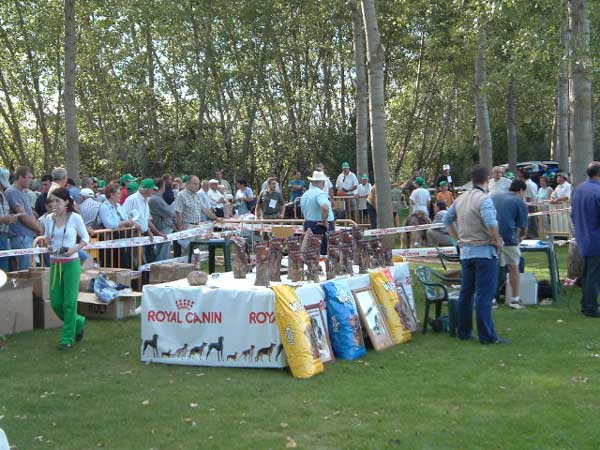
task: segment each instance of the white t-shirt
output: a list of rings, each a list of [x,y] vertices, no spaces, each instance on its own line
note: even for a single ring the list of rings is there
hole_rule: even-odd
[[[219,191],[215,190],[209,189],[208,194],[208,196],[211,202],[211,206],[217,208],[223,208],[224,202],[220,201],[225,199],[224,198],[224,197]]]
[[[349,171],[348,175],[345,175],[342,171],[337,178],[336,185],[336,189],[344,189],[348,195],[354,195],[356,192],[356,188],[351,191],[348,190],[358,185],[358,180],[356,176],[353,172]]]
[[[359,196],[359,197],[368,195],[372,189],[372,185],[369,183],[365,184],[359,184],[355,194]],[[366,205],[366,198],[359,198],[358,201],[358,208],[359,210],[363,210],[367,208]]]
[[[501,177],[498,181],[493,178],[489,181],[488,188],[490,195],[492,196],[509,192],[510,185],[512,183],[510,179],[503,177]]]
[[[428,190],[422,187],[412,190],[414,191],[411,193],[410,200],[415,203],[412,206],[412,213],[418,210],[424,211],[427,215],[429,212],[429,204],[431,200],[430,194]]]
[[[537,199],[537,195],[538,187],[531,179],[527,179],[526,182],[527,188],[525,192],[525,198],[530,200],[528,201],[534,201]]]
[[[82,218],[79,214],[72,212],[70,215],[66,224],[60,227],[55,226],[53,213],[49,214],[44,221],[44,234],[49,240],[53,251],[56,252],[62,247],[71,248],[76,245],[78,235],[83,242],[89,243],[90,239],[86,227]],[[65,259],[74,260],[80,258],[76,251],[74,254],[68,257],[57,255],[60,259]]]
[[[572,191],[572,187],[570,183],[566,181],[562,184],[557,185],[551,197],[554,201],[560,198],[565,198],[565,197],[569,199],[571,198]]]
[[[141,229],[143,233],[147,232],[150,214],[148,203],[146,198],[138,191],[134,194],[128,196],[123,205],[123,209],[130,219],[131,217],[131,213],[135,211],[138,216],[135,222],[140,225]]]

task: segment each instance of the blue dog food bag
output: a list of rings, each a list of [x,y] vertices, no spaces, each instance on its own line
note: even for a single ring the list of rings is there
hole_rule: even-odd
[[[351,290],[346,280],[341,279],[329,281],[322,285],[326,295],[328,329],[335,356],[341,359],[351,360],[356,359],[365,355],[366,351],[356,304]]]

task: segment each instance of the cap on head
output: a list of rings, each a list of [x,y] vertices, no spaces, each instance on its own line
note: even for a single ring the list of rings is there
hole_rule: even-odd
[[[80,195],[83,197],[94,197],[95,195],[93,190],[89,188],[83,188],[82,190],[81,188]]]
[[[326,181],[327,179],[326,175],[321,171],[313,171],[312,177],[306,177],[311,181]]]
[[[129,173],[125,174],[120,178],[120,182],[122,186],[123,185],[127,182],[131,182],[136,180],[136,178],[132,175]]]
[[[154,179],[150,178],[146,178],[141,181],[141,182],[139,186],[140,189],[147,189],[158,190],[158,186],[155,183]]]
[[[415,182],[417,184],[424,187],[426,184],[424,178],[420,177],[416,177]]]
[[[440,181],[438,185],[441,187],[446,186],[447,186],[448,182],[447,184],[447,181]]]
[[[361,178],[363,180],[368,180],[369,178],[368,174],[363,174]]]
[[[190,175],[185,175],[182,177],[182,181],[185,183],[188,182],[191,177]]]
[[[133,181],[127,185],[127,190],[129,194],[132,194],[137,192],[139,188],[139,184],[137,182]]]
[[[343,162],[342,165],[342,169],[350,169],[350,164],[347,162]]]

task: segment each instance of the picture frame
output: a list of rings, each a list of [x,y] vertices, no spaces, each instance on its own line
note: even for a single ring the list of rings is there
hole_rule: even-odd
[[[330,340],[326,321],[322,310],[319,304],[305,306],[305,309],[309,315],[313,329],[316,338],[320,356],[322,362],[325,364],[333,362],[335,358],[332,345]]]
[[[374,292],[370,286],[365,288],[357,289],[352,291],[354,296],[357,307],[360,317],[375,350],[380,351],[393,346],[394,343],[383,314],[381,311]]]
[[[400,304],[400,315],[401,321],[404,327],[414,333],[415,332],[419,331],[420,328],[418,319],[415,312],[410,304],[409,299],[404,287],[401,283],[395,283],[397,293],[399,298]]]

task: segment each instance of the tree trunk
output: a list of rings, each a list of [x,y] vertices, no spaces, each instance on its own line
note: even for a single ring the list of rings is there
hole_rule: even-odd
[[[64,48],[65,52],[64,99],[65,121],[66,147],[65,157],[68,174],[72,178],[78,183],[80,162],[78,133],[77,124],[77,113],[75,101],[76,57],[76,45],[77,41],[76,30],[75,5],[75,0],[65,0],[65,33]]]
[[[569,26],[571,31],[570,46],[572,59],[571,64],[573,89],[572,98],[571,136],[573,148],[572,157],[572,180],[574,185],[584,182],[587,178],[586,170],[588,165],[593,159],[592,101],[591,88],[591,81],[592,63],[590,57],[590,29],[588,0],[568,0]]]
[[[569,28],[565,22],[562,31],[562,44],[564,48],[564,57],[561,63],[558,81],[557,121],[556,140],[556,147],[557,161],[561,170],[568,172],[570,171],[569,164],[569,95],[569,84],[567,68],[567,60],[569,41]]]
[[[516,172],[517,156],[517,145],[516,104],[514,81],[514,77],[511,75],[508,86],[507,95],[507,115],[508,159],[508,163],[510,171]]]
[[[487,79],[486,68],[487,34],[485,24],[482,24],[481,18],[477,17],[478,37],[478,51],[475,66],[475,83],[476,105],[476,119],[479,141],[479,163],[491,169],[493,163],[492,152],[492,143],[487,100],[487,95],[485,89],[486,77]]]
[[[380,38],[374,0],[362,0],[362,8],[367,46],[368,75],[369,85],[369,101],[372,153],[376,187],[376,202],[379,228],[393,227],[393,217],[391,203],[390,176],[388,154],[386,139],[386,119],[384,99],[384,78],[383,67],[385,50]]]
[[[368,95],[367,80],[365,60],[365,45],[363,24],[361,11],[358,4],[360,0],[356,0],[352,3],[353,15],[353,39],[356,68],[356,97],[355,101],[356,107],[356,169],[359,177],[363,174],[368,172]]]

